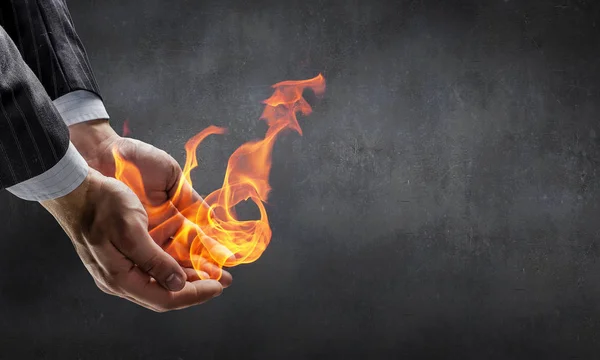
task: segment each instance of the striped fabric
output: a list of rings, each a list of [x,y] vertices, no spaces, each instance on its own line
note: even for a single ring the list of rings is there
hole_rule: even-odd
[[[82,122],[97,119],[108,119],[109,116],[102,101],[99,96],[94,93],[84,90],[78,90],[73,92],[68,93],[53,101],[63,120],[68,126]]]
[[[71,143],[66,153],[59,162],[47,171],[39,175],[20,183],[6,189],[7,190],[21,199],[33,201],[41,201],[61,197],[68,194],[80,185],[87,175],[89,169],[87,163]]]
[[[83,45],[77,35],[65,1],[61,0],[0,0],[0,23],[16,44],[24,60],[33,71],[46,90],[51,99],[55,99],[69,92],[81,89],[98,93],[98,87]]]
[[[70,143],[68,129],[62,119],[61,114],[72,124],[95,114],[107,118],[99,97],[98,87],[83,45],[77,35],[71,18],[64,0],[0,0],[0,189],[10,187],[12,192],[20,197],[32,200],[57,197],[73,189],[74,183],[83,181],[80,174],[87,173],[87,167]]]

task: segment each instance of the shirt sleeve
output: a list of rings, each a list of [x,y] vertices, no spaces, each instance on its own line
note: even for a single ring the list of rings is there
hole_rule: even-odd
[[[70,143],[66,153],[53,167],[39,175],[5,189],[14,195],[22,199],[32,201],[42,201],[61,197],[67,195],[78,187],[87,176],[89,169],[88,164],[71,143]]]
[[[0,189],[4,188],[22,199],[36,201],[46,200],[64,196],[79,186],[87,176],[89,168],[85,161],[69,141],[69,131],[52,101],[35,75],[23,60],[15,45],[1,26],[0,28]]]
[[[109,119],[109,116],[101,99],[98,95],[92,92],[84,90],[78,90],[66,94],[54,100],[53,102],[60,114],[64,122],[68,126],[87,121],[99,119]]]

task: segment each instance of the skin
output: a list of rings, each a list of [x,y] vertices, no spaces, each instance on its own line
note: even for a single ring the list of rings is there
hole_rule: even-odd
[[[225,270],[220,280],[200,280],[196,272],[186,263],[179,263],[163,250],[177,230],[178,226],[170,226],[168,230],[151,231],[163,221],[172,216],[183,218],[178,212],[190,204],[170,204],[171,212],[150,224],[145,207],[169,202],[181,177],[181,169],[178,163],[165,152],[141,141],[119,137],[105,120],[94,120],[70,126],[71,141],[90,165],[90,171],[83,183],[71,193],[61,198],[40,202],[56,218],[70,238],[78,254],[99,288],[106,293],[124,298],[149,309],[160,312],[184,308],[202,303],[221,294],[224,288],[231,284],[233,278]],[[125,159],[135,164],[142,174],[149,204],[143,204],[133,191],[124,184],[113,178],[115,167],[111,149],[116,145]],[[184,189],[193,201],[202,199],[188,184]]]

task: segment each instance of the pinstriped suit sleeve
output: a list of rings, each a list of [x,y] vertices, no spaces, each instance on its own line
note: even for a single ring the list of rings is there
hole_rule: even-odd
[[[65,0],[1,0],[0,4],[1,24],[17,46],[23,58],[38,78],[52,100],[56,99],[70,92],[78,90],[85,90],[93,92],[100,96],[97,84],[90,63],[83,45],[77,34]]]
[[[65,0],[2,0],[0,4],[0,21],[16,44],[23,58],[36,75],[55,104],[65,122],[70,125],[84,121],[102,118],[109,118],[101,99],[97,83],[85,49],[77,34]]]
[[[87,165],[70,143],[68,130],[51,100],[35,75],[23,60],[15,45],[1,26],[0,28],[0,188],[6,188],[14,194],[26,200],[42,200],[56,198],[67,194],[83,182],[88,171]]]

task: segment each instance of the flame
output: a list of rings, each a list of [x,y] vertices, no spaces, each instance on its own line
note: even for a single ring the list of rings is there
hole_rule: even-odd
[[[128,120],[126,119],[123,124],[122,136],[125,137],[130,135],[131,133],[131,131],[129,125]]]
[[[272,152],[275,141],[280,134],[286,130],[292,130],[302,135],[296,114],[309,115],[312,111],[311,107],[302,95],[305,89],[310,89],[317,95],[322,95],[325,90],[325,78],[320,74],[313,79],[297,81],[284,81],[273,85],[274,94],[264,101],[265,107],[260,119],[267,121],[268,129],[263,139],[244,143],[229,158],[222,187],[212,192],[202,200],[194,200],[193,195],[183,187],[187,183],[192,186],[191,171],[198,166],[196,154],[198,147],[205,138],[211,135],[225,133],[226,129],[214,126],[208,127],[190,139],[185,145],[186,159],[183,174],[175,192],[170,201],[159,206],[146,205],[149,218],[163,218],[178,205],[179,212],[151,231],[159,231],[177,222],[179,229],[165,249],[179,261],[185,263],[190,263],[202,279],[206,278],[207,269],[211,269],[208,274],[210,278],[217,279],[221,277],[223,267],[230,267],[255,261],[263,254],[271,239],[272,233],[264,204],[267,200],[271,188],[268,181],[272,162]],[[145,204],[149,204],[144,188],[142,175],[134,164],[126,160],[119,154],[118,149],[112,149],[116,165],[115,177],[130,187]],[[234,207],[241,202],[251,200],[259,208],[260,220],[239,220]],[[210,263],[217,266],[205,266]]]

